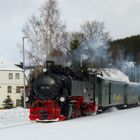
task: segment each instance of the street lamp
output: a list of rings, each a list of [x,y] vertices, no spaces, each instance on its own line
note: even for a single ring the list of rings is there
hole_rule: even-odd
[[[25,52],[24,43],[25,39],[30,38],[28,37],[24,37],[22,38],[23,44],[23,90],[24,104],[24,108],[26,108],[26,95],[25,82]]]

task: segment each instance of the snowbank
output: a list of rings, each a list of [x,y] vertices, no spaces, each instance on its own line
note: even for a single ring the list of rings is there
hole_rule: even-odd
[[[28,109],[19,108],[16,108],[12,109],[0,110],[0,120],[4,120],[8,119],[17,118],[23,116],[28,116],[29,114],[29,113]]]
[[[13,108],[15,109],[0,110],[0,128],[6,128],[19,125],[24,124],[30,123],[29,119],[28,115],[29,117],[29,111],[28,109],[18,108]]]

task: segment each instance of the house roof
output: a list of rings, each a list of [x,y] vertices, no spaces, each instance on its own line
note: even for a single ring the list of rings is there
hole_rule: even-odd
[[[6,70],[19,71],[23,71],[23,70],[11,62],[2,58],[0,58],[0,70],[2,71]]]

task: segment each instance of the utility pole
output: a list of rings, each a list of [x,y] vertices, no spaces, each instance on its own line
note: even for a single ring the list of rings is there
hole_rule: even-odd
[[[24,37],[22,38],[23,44],[23,90],[24,104],[24,108],[26,108],[26,88],[25,85],[26,87],[25,78],[25,48],[24,46],[25,42],[24,44],[25,39],[30,38],[28,37]]]

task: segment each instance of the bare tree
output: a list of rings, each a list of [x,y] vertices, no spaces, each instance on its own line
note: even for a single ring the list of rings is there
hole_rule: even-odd
[[[104,66],[108,65],[109,57],[108,49],[109,47],[109,42],[111,39],[109,33],[110,32],[105,31],[105,27],[103,22],[91,21],[89,21],[87,22],[81,26],[81,34],[83,34],[84,40],[82,46],[84,59],[87,58],[89,62],[95,65],[100,67],[104,67]]]
[[[97,67],[103,67],[106,65],[107,65],[109,59],[109,55],[108,51],[110,38],[109,34],[110,33],[105,30],[104,23],[102,22],[93,21],[89,21],[82,25],[81,24],[81,28],[80,33],[76,33],[72,38],[71,44],[70,48],[72,49],[72,53],[70,54],[70,58],[73,64],[77,63],[78,64],[82,66],[83,64],[86,65],[90,65],[90,64]]]
[[[65,52],[68,47],[68,34],[65,30],[65,26],[62,22],[60,18],[60,11],[59,11],[57,2],[54,0],[49,0],[45,2],[40,9],[38,17],[34,15],[34,16],[31,17],[25,25],[23,29],[23,31],[24,35],[29,37],[29,41],[30,49],[27,53],[29,58],[30,63],[37,65],[40,65],[44,63],[47,59],[51,59],[52,58],[51,53],[54,50],[60,50],[63,52]]]
[[[87,21],[85,24],[81,25],[81,35],[82,33],[86,41],[87,40],[94,40],[92,39],[96,40],[94,39],[98,40],[98,39],[104,42],[105,44],[105,42],[110,40],[111,39],[109,33],[110,32],[105,31],[105,27],[103,22],[94,21],[94,20],[92,21]]]

